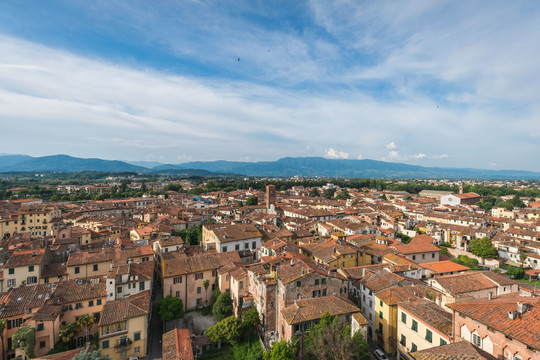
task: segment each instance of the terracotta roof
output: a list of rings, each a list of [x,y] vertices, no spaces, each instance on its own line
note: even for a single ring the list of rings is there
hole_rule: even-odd
[[[480,198],[480,195],[473,192],[469,192],[469,193],[458,194],[454,194],[454,196],[459,198],[463,200],[465,199]]]
[[[452,336],[452,314],[444,310],[432,301],[422,299],[420,300],[400,303],[398,306],[401,308],[407,313],[419,319],[430,327],[438,331],[448,337]]]
[[[495,360],[496,358],[466,341],[458,341],[458,342],[431,348],[409,354],[414,360]]]
[[[20,250],[13,252],[4,266],[4,268],[13,268],[22,266],[35,265],[40,265],[43,260],[45,253],[45,249],[41,249],[37,250]]]
[[[148,315],[150,308],[150,291],[147,290],[124,299],[118,300],[108,301],[103,308],[99,326],[111,324],[123,321],[131,318]]]
[[[206,229],[214,233],[220,243],[223,243],[241,240],[255,238],[262,238],[262,235],[256,227],[252,224],[237,224],[231,225],[216,224],[212,225],[203,225]]]
[[[444,290],[453,296],[459,296],[459,295],[482,290],[493,289],[501,285],[508,285],[517,284],[514,281],[505,277],[494,273],[490,271],[469,271],[465,273],[456,274],[437,277],[434,281],[438,282]]]
[[[83,348],[75,349],[49,355],[38,357],[32,358],[35,360],[70,360],[76,355],[86,350],[84,346]]]
[[[413,238],[408,244],[402,244],[394,245],[394,248],[402,254],[412,254],[430,252],[436,252],[440,251],[440,248],[433,244],[434,240],[431,236],[423,234],[422,235],[418,235]]]
[[[443,273],[462,271],[470,270],[471,269],[465,266],[448,260],[449,261],[443,261],[424,263],[419,264],[420,267],[427,269],[440,274]]]
[[[181,275],[188,273],[192,273],[210,270],[216,270],[225,265],[234,262],[242,262],[237,252],[226,252],[224,253],[208,254],[191,256],[189,257],[176,257],[172,259],[164,259],[162,264],[163,268],[163,276],[166,277]]]
[[[323,297],[298,300],[292,305],[282,310],[283,317],[289,325],[320,319],[327,311],[332,315],[351,314],[360,312],[360,309],[351,302],[341,297],[335,296],[327,296]]]
[[[357,312],[352,315],[353,317],[360,326],[369,324],[368,323],[368,322],[364,316],[363,316],[361,312]]]
[[[163,356],[163,360],[190,360],[194,359],[189,329],[175,329],[163,334],[162,351]]]
[[[398,285],[398,284],[405,279],[403,277],[385,270],[379,270],[373,273],[367,271],[364,278],[360,280],[360,283],[370,290],[376,293],[387,288]]]
[[[509,294],[490,299],[475,299],[446,305],[462,315],[488,326],[502,333],[507,337],[513,338],[537,350],[540,350],[540,298],[534,297],[523,297],[516,294]],[[520,314],[515,320],[511,320],[508,315],[508,311],[516,311],[518,302],[528,305],[529,309],[524,314]]]

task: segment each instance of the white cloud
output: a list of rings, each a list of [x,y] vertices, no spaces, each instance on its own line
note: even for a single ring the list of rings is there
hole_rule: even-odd
[[[360,160],[364,159],[363,155],[359,154],[357,157],[358,160]]]
[[[385,148],[390,149],[396,149],[396,146],[394,142],[391,142],[385,146],[387,147]]]
[[[336,150],[333,148],[329,148],[326,153],[326,157],[333,159],[347,159],[349,158],[349,154],[346,152]]]
[[[446,158],[450,157],[446,154],[442,154],[440,155],[434,155],[433,158],[438,159]]]
[[[412,156],[412,158],[417,159],[422,159],[426,157],[427,155],[423,153],[419,153],[417,154]]]

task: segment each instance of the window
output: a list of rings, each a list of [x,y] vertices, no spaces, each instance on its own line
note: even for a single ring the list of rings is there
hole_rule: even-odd
[[[471,342],[478,347],[482,348],[482,340],[480,336],[476,333],[472,333],[471,336]]]
[[[325,289],[322,290],[322,295],[325,296],[326,296],[327,292],[327,290]]]
[[[412,330],[417,332],[418,330],[418,322],[415,320],[413,320],[412,323]]]
[[[27,279],[27,284],[33,284],[37,283],[37,277],[33,276],[29,277]]]
[[[382,323],[379,323],[379,330],[378,328],[379,332],[378,330],[380,336],[382,337],[383,335],[383,327]]]
[[[416,260],[416,255],[413,255],[412,258],[414,260]]]
[[[319,285],[319,279],[315,279],[315,280],[314,284],[317,285]]]
[[[134,341],[136,341],[140,340],[141,336],[141,332],[136,332],[138,333],[134,333]]]
[[[32,265],[30,265],[28,269],[30,271],[28,272],[33,272],[34,270],[34,266]]]
[[[198,298],[197,300],[196,298],[196,305],[198,306],[202,305],[202,298]]]
[[[296,287],[301,287],[301,281],[297,281],[296,285],[298,286]]]
[[[201,287],[197,287],[197,294],[200,294],[202,290]]]
[[[411,352],[415,352],[417,351],[417,347],[416,344],[412,343],[411,348]]]
[[[182,277],[180,276],[176,277],[174,277],[173,282],[173,284],[182,283]]]
[[[235,250],[238,251],[240,250],[240,245],[238,244],[235,245]]]
[[[80,272],[80,267],[75,267],[74,269],[74,273],[77,274],[81,273]]]
[[[93,267],[93,271],[98,271],[98,264],[94,264]]]
[[[13,268],[9,268],[8,270],[8,274],[12,275],[13,273],[14,275],[14,270],[16,269]]]
[[[383,312],[381,311],[380,310],[379,315],[380,319],[383,319]]]
[[[100,313],[98,312],[94,313],[93,312],[93,316],[95,320],[95,323],[99,323],[100,319]]]
[[[346,315],[346,319],[345,317],[346,322],[350,322],[351,320],[351,316],[350,315]]]
[[[117,287],[117,293],[122,293],[122,287],[120,286],[121,287]]]
[[[425,339],[431,343],[432,341],[432,332],[428,329],[426,329],[426,332]]]
[[[104,349],[108,349],[109,347],[109,340],[106,340],[102,342],[102,347],[100,348]]]
[[[326,284],[326,278],[322,278],[324,279],[321,279],[321,284]]]
[[[82,303],[76,303],[75,308],[76,309],[83,308]]]
[[[294,328],[295,333],[299,333],[301,330],[301,328],[299,324],[296,324]]]
[[[143,282],[139,282],[139,291],[144,291],[145,289],[145,283]]]
[[[383,302],[384,301],[380,300],[380,306],[383,307],[384,305],[383,306]]]
[[[96,301],[97,305],[101,305],[102,304],[102,300],[101,299],[97,299],[97,303]]]
[[[198,280],[203,279],[203,273],[199,273],[195,274],[195,280]]]
[[[425,259],[425,254],[422,254],[422,259]]]
[[[44,341],[40,341],[40,348],[44,348],[46,346],[46,342]]]
[[[90,300],[88,304],[89,307],[93,307],[94,305],[94,301],[92,300]]]
[[[176,291],[175,297],[176,296],[178,298],[180,298],[180,291]]]
[[[37,326],[37,331],[41,331],[44,330],[44,324],[42,323],[38,323]]]
[[[315,298],[317,294],[317,291],[313,291],[312,293],[312,297]]]
[[[407,318],[406,313],[402,312],[401,315],[401,319],[402,323],[406,324],[407,322]]]
[[[252,244],[252,249],[256,249],[256,241],[253,241]]]
[[[227,246],[223,246],[222,248],[222,252],[227,252]]]
[[[143,257],[142,259],[142,263],[143,262],[149,261],[149,257]]]
[[[440,342],[440,346],[446,345],[448,343],[443,339],[441,337]]]
[[[136,354],[140,353],[140,346],[136,346],[138,347],[134,347],[134,354]]]
[[[240,289],[243,289],[243,281],[240,281],[239,286]]]
[[[432,258],[435,258],[435,253],[432,253]]]
[[[406,338],[402,333],[401,337],[400,344],[405,347],[406,345]]]

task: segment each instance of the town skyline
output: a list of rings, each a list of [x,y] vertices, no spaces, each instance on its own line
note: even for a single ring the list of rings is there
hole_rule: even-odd
[[[540,149],[540,131],[537,80],[540,76],[537,62],[540,46],[534,39],[540,7],[535,2],[474,4],[416,2],[404,4],[375,4],[346,2],[331,6],[315,0],[281,6],[275,4],[166,2],[156,8],[135,2],[106,3],[64,2],[49,3],[5,1],[0,6],[0,107],[2,152],[40,156],[64,153],[77,157],[153,161],[175,164],[198,160],[267,161],[289,156],[384,160],[426,166],[540,170],[536,155]]]

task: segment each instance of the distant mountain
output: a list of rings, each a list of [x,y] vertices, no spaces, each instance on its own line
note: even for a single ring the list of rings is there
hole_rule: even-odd
[[[32,157],[25,155],[0,155],[0,172],[31,171],[59,171],[68,172],[91,171],[118,172],[135,172],[182,176],[196,175],[201,176],[212,176],[219,175],[223,176],[238,175],[280,177],[289,177],[297,175],[308,177],[363,177],[386,178],[441,178],[484,179],[540,179],[540,172],[536,172],[513,170],[490,170],[463,168],[451,168],[429,167],[371,160],[328,159],[317,157],[288,157],[273,161],[255,162],[219,161],[203,162],[199,161],[180,164],[163,164],[150,168],[155,162],[136,162],[132,164],[122,161],[77,158],[65,155],[59,155],[39,157]]]
[[[133,165],[144,167],[150,169],[160,166],[164,165],[163,163],[155,161],[125,161],[121,160],[124,162]]]
[[[129,164],[121,161],[96,159],[97,158],[86,159],[73,157],[66,155],[58,155],[39,157],[33,157],[27,156],[21,157],[18,162],[13,159],[13,155],[0,156],[0,172],[29,171],[57,171],[68,172],[91,171],[120,172],[144,172],[149,170],[143,167]]]
[[[162,165],[152,170],[156,170],[189,168],[194,169],[202,169],[214,172],[225,172],[255,176],[264,176],[287,177],[298,175],[309,177],[360,177],[393,178],[454,178],[519,179],[540,179],[540,173],[536,172],[513,170],[486,170],[480,169],[427,167],[397,163],[393,163],[366,159],[360,160],[338,159],[329,159],[317,157],[296,158],[286,157],[276,161],[254,162],[231,162],[227,161],[191,162],[175,165]]]

